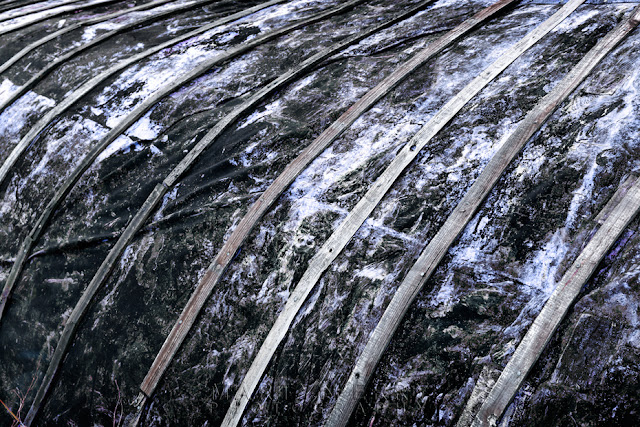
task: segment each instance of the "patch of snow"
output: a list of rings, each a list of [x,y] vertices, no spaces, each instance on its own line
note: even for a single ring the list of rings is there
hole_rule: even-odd
[[[151,122],[150,117],[151,111],[132,125],[132,127],[127,130],[126,134],[133,137],[136,137],[142,140],[154,140],[158,136],[161,131],[161,125],[156,123]]]
[[[360,277],[367,278],[371,280],[383,280],[389,273],[381,266],[368,265],[365,267],[355,272],[355,277]]]
[[[168,204],[176,199],[180,187],[180,183],[177,183],[163,198],[161,205],[157,209],[153,217],[153,221],[159,221],[162,219],[164,210]]]
[[[101,162],[115,153],[119,151],[129,152],[129,151],[134,144],[135,146],[135,142],[125,135],[121,135],[115,140],[100,154],[96,160],[96,164],[97,163]]]
[[[219,38],[218,41],[220,43],[227,43],[231,41],[240,34],[236,31],[229,31],[229,32]]]
[[[0,134],[8,138],[17,138],[26,121],[30,115],[40,113],[54,106],[55,101],[47,97],[39,95],[32,91],[29,91],[15,102],[6,108],[4,112],[0,115]],[[0,88],[0,100],[5,100],[10,97],[13,92],[18,89],[10,80],[4,79]]]
[[[274,101],[268,104],[262,108],[257,110],[245,119],[237,128],[244,128],[249,125],[254,123],[267,116],[271,117],[276,115],[277,111],[281,110],[282,106],[282,99],[279,98]],[[254,147],[249,148],[252,150]],[[252,151],[246,151],[250,153]]]

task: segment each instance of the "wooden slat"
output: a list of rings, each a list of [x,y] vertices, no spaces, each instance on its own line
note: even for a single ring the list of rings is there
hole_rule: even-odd
[[[24,6],[24,4],[21,5],[15,4],[20,2],[23,0],[11,0],[13,1],[9,1],[0,3],[0,13],[5,14],[3,13],[9,12],[13,10],[16,10]],[[40,0],[43,1],[45,0]]]
[[[92,3],[86,3],[78,5],[75,4],[57,8],[51,11],[51,13],[18,23],[14,24],[2,24],[0,27],[0,35],[4,35],[13,32],[26,28],[30,26],[58,16],[70,13],[76,13],[82,10],[90,9],[96,7],[103,6],[119,2],[121,0],[99,0]]]
[[[202,278],[158,354],[141,387],[142,392],[138,399],[138,405],[143,406],[147,396],[152,394],[158,382],[194,323],[197,316],[211,292],[230,263],[233,257],[257,222],[267,210],[307,165],[352,124],[357,118],[419,66],[423,64],[454,41],[469,31],[478,24],[509,5],[513,1],[501,1],[479,13],[431,44],[397,69],[357,102],[315,140],[291,163],[287,167],[252,206],[228,239]]]
[[[110,272],[111,268],[119,258],[119,252],[112,249],[76,305],[67,320],[60,338],[52,357],[49,366],[24,422],[27,426],[31,425],[35,418],[53,381],[56,372],[61,364],[67,349],[88,306],[98,290],[98,286]],[[147,201],[140,210],[145,212],[148,216],[156,205]],[[163,184],[158,184],[151,194],[163,194],[165,190]],[[114,247],[124,251],[124,246],[118,247],[119,240]],[[132,224],[137,224],[136,218]]]
[[[556,26],[584,1],[576,0],[563,8],[513,46],[450,101],[412,138],[389,166],[376,181],[309,263],[309,265],[266,338],[237,392],[231,405],[229,413],[249,399],[250,395],[258,384],[277,348],[281,342],[302,305],[324,272],[341,252],[361,225],[375,208],[396,180],[432,137],[436,135],[470,100],[514,61]],[[343,413],[339,411],[334,413],[334,417],[338,415]]]
[[[126,228],[99,268],[73,310],[65,326],[41,385],[37,393],[26,419],[26,424],[30,425],[36,417],[77,329],[80,321],[86,312],[94,296],[107,279],[118,261],[121,254],[161,200],[170,186],[165,183],[171,178],[167,178],[163,183],[158,184]],[[248,50],[248,46],[254,47],[294,30],[323,20],[350,9],[367,0],[352,0],[341,5],[273,31],[248,43],[237,47],[215,57],[219,62],[221,58],[228,59]],[[177,87],[201,74],[212,66],[212,59],[186,75],[166,86],[161,92],[165,95],[172,91]],[[201,140],[169,176],[177,179],[176,170],[186,170],[188,162],[194,162],[206,145]],[[265,96],[276,90],[278,86],[272,83],[260,91],[260,99],[251,99],[251,106],[255,105]],[[315,62],[305,62],[301,69],[306,72],[323,59],[329,56],[324,52],[323,58],[317,57]],[[295,72],[285,73],[280,79],[284,84],[292,79]],[[146,110],[154,104],[145,99]],[[158,101],[158,95],[150,97]],[[116,128],[124,129],[122,124]],[[231,123],[228,118],[226,127]],[[89,161],[90,155],[84,161]],[[344,43],[338,43],[339,47]]]
[[[383,353],[409,307],[448,250],[451,245],[466,225],[507,167],[519,152],[527,141],[562,102],[566,99],[594,68],[638,23],[640,16],[640,9],[635,9],[630,18],[625,21],[601,40],[569,73],[564,79],[531,110],[513,133],[492,158],[441,228],[422,253],[399,287],[378,324],[371,335],[332,411],[327,425],[332,427],[345,425]]]
[[[129,8],[103,16],[86,20],[63,28],[44,37],[30,44],[14,55],[0,66],[0,73],[4,72],[10,67],[36,49],[50,41],[79,28],[84,27],[113,19],[122,15],[136,11],[144,10],[158,6],[172,1],[174,0],[158,0],[141,5]]]
[[[579,294],[583,286],[591,276],[600,262],[609,251],[629,223],[640,212],[640,179],[633,177],[632,184],[596,233],[565,274],[520,343],[484,402],[471,425],[475,427],[488,426],[495,426],[497,421],[513,398],[529,372],[560,323]]]
[[[445,106],[406,146],[334,233],[311,261],[308,268],[276,321],[239,388],[232,402],[226,419],[229,425],[238,423],[243,408],[258,384],[277,348],[286,334],[298,311],[325,270],[335,259],[402,172],[417,155],[420,149],[461,110],[467,102],[517,58],[556,26],[581,4],[582,0],[577,0],[570,3],[518,43],[470,84],[456,97]]]
[[[115,36],[132,29],[140,25],[152,22],[160,19],[214,2],[215,0],[197,0],[196,2],[178,6],[169,10],[164,10],[149,16],[142,17],[130,23],[116,29],[107,32],[69,51],[58,57],[37,73],[10,96],[0,104],[0,114],[9,106],[25,94],[46,77],[63,64],[80,54],[106,41]],[[6,176],[7,159],[0,170],[0,184]],[[13,159],[14,164],[16,159]]]
[[[159,381],[172,359],[184,336],[179,339],[167,340],[150,369],[141,386],[141,390],[147,395],[152,395]],[[173,186],[182,173],[190,167],[195,159],[229,124],[237,119],[238,115],[233,113],[215,127],[175,169],[164,182],[167,187]],[[382,25],[376,27],[362,34],[353,37],[307,60],[308,65],[304,67],[310,69],[314,63],[327,57],[349,45],[359,41],[412,15],[433,1],[425,1],[398,17]],[[267,88],[263,89],[264,95],[258,93],[254,102],[250,101],[250,108],[266,95],[267,91],[272,92],[275,88],[271,89]],[[186,328],[184,333],[188,332],[188,327],[181,318],[177,324]],[[284,81],[278,82],[278,86],[283,85]],[[190,319],[195,319],[196,312]],[[243,106],[243,112],[248,109]],[[263,203],[257,206],[265,206]],[[227,247],[223,252],[227,249],[232,250]]]
[[[32,127],[15,148],[11,155],[16,159],[21,156],[39,134],[57,117],[66,111],[85,95],[97,87],[109,78],[129,66],[162,50],[218,27],[279,3],[286,0],[271,0],[248,9],[229,15],[181,36],[174,38],[155,47],[146,50],[111,67],[87,82],[70,94],[59,104],[52,109]],[[7,301],[29,258],[29,254],[40,237],[57,209],[83,174],[91,165],[97,157],[118,135],[113,135],[100,145],[96,147],[60,186],[33,226],[28,237],[20,247],[18,255],[6,280],[0,300],[0,323],[2,319]]]
[[[67,0],[54,4],[46,4],[26,10],[19,10],[14,12],[10,11],[0,14],[0,23],[1,23],[17,18],[57,8],[63,6],[80,2],[81,0]]]

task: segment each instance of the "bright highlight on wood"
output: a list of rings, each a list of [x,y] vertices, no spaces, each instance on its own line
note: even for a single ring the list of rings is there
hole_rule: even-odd
[[[420,256],[399,287],[369,339],[341,393],[326,425],[332,427],[345,425],[381,357],[411,304],[455,240],[499,179],[503,172],[527,142],[553,112],[589,74],[602,59],[632,30],[637,26],[640,15],[640,9],[635,9],[629,18],[603,38],[570,72],[564,79],[531,110],[513,133],[493,157]]]
[[[629,224],[637,215],[640,210],[640,178],[633,176],[621,186],[620,190],[611,200],[616,204],[596,233],[556,286],[555,290],[527,332],[488,395],[471,425],[474,427],[495,426],[547,344],[579,294],[581,289],[594,272],[596,268]]]

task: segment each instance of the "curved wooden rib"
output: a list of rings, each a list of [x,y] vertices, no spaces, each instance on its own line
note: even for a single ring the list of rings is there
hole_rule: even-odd
[[[55,4],[47,4],[28,10],[23,11],[19,11],[15,13],[7,12],[7,16],[0,16],[0,23],[2,23],[13,19],[48,10],[57,8],[63,6],[80,2],[81,0],[66,0]]]
[[[25,4],[21,5],[16,5],[16,3],[19,3],[24,0],[8,0],[3,1],[0,1],[0,13],[2,13],[15,9],[22,7]],[[45,0],[39,0],[34,3],[37,3]]]
[[[0,105],[0,115],[10,105],[26,93],[64,62],[76,56],[86,50],[116,35],[142,24],[160,19],[167,16],[201,6],[216,0],[200,0],[187,5],[179,6],[170,10],[160,12],[151,16],[145,17],[112,31],[106,33],[89,42],[78,47],[57,58],[56,60],[48,65],[29,80]],[[25,144],[25,138],[22,139],[5,160],[0,168],[0,185],[1,187],[10,169],[25,151],[30,141]],[[122,62],[113,67],[117,68]]]
[[[281,342],[302,305],[324,272],[341,252],[354,234],[370,214],[403,171],[415,158],[428,141],[434,136],[481,90],[521,55],[561,22],[585,0],[574,0],[526,36],[477,77],[439,111],[406,145],[340,225],[311,260],[307,269],[276,320],[255,358],[235,396],[228,413],[229,426],[240,421],[235,409],[244,406],[258,384],[277,348]]]
[[[375,27],[365,32],[349,38],[323,51],[304,61],[297,70],[287,73],[253,96],[249,100],[226,117],[203,138],[203,142],[199,143],[200,147],[196,147],[185,159],[169,176],[164,182],[168,188],[174,185],[176,181],[193,163],[199,154],[217,138],[229,125],[233,123],[243,114],[271,93],[299,76],[318,63],[339,51],[403,20],[415,14],[434,0],[425,0],[407,12],[385,23]],[[155,390],[158,383],[169,364],[179,345],[177,340],[167,340],[164,346],[171,345],[173,350],[163,347],[156,358],[142,384],[141,389],[145,394],[140,398],[144,400],[144,395],[150,396]]]
[[[89,9],[96,7],[107,5],[121,1],[119,0],[99,0],[95,2],[78,5],[72,5],[58,8],[54,11],[52,13],[29,20],[19,24],[11,25],[3,25],[4,28],[0,29],[0,35],[8,34],[9,33],[20,30],[40,22],[68,13],[76,13],[77,11]]]
[[[496,382],[471,425],[475,427],[494,426],[515,395],[524,380],[560,323],[579,294],[583,286],[593,273],[600,262],[609,251],[629,223],[640,212],[640,179],[632,176],[630,188],[626,188],[626,194],[619,200],[606,220],[558,283],[553,293],[529,329]]]
[[[640,9],[636,9],[632,16],[602,39],[569,73],[563,80],[530,111],[507,141],[503,144],[459,203],[441,228],[422,253],[401,284],[368,341],[341,393],[327,423],[328,426],[342,426],[346,424],[354,407],[361,396],[377,364],[410,305],[433,272],[459,234],[464,228],[504,171],[526,143],[560,104],[567,98],[605,56],[616,45],[637,25],[640,18]]]
[[[546,345],[578,295],[582,287],[593,273],[599,263],[640,209],[640,180],[635,177],[635,181],[625,196],[617,205],[557,285],[555,290],[526,334],[488,395],[471,425],[475,427],[494,426],[502,415]],[[616,42],[612,42],[611,47],[601,46],[604,53],[614,47]],[[623,32],[627,32],[632,29],[628,27],[618,34],[621,40]],[[640,12],[635,19],[640,21]]]
[[[178,6],[170,10],[162,11],[150,16],[143,17],[133,22],[111,31],[107,32],[88,42],[79,46],[60,56],[41,70],[0,105],[0,114],[10,105],[30,90],[53,71],[65,62],[85,51],[117,35],[134,28],[139,25],[151,22],[191,9],[216,1],[217,0],[199,0],[185,5]],[[6,171],[11,165],[7,166],[5,162],[0,170],[0,184],[6,176]]]
[[[63,113],[85,95],[97,87],[107,79],[130,65],[166,48],[206,32],[212,29],[244,17],[263,9],[285,1],[286,0],[272,0],[222,18],[204,26],[126,59],[91,79],[69,95],[59,104],[44,115],[21,140],[10,155],[18,158],[42,131],[57,117]],[[57,191],[44,210],[32,228],[28,236],[23,242],[7,279],[0,298],[0,320],[1,322],[7,300],[27,261],[34,244],[38,240],[55,211],[83,173],[92,163],[104,148],[118,136],[118,135],[96,148],[86,161],[82,163]]]
[[[16,5],[16,3],[18,3],[23,0],[10,0],[12,1],[1,2],[0,5],[0,13],[10,12],[10,11],[18,9],[24,6],[24,4],[22,5]]]
[[[57,31],[38,40],[30,44],[21,50],[0,66],[0,73],[2,73],[14,64],[31,52],[50,41],[55,39],[67,33],[86,26],[92,25],[112,19],[132,12],[149,9],[172,1],[174,0],[156,0],[156,1],[109,14],[104,16],[90,19],[89,20],[74,24]]]
[[[197,316],[213,289],[230,263],[234,255],[246,239],[257,222],[281,194],[290,185],[306,166],[347,129],[359,117],[408,75],[454,41],[469,31],[478,24],[507,6],[514,1],[503,0],[479,13],[432,43],[398,68],[350,108],[315,140],[293,161],[285,169],[253,205],[249,209],[209,267],[190,298],[156,358],[141,386],[141,394],[138,399],[138,405],[142,406],[148,396],[152,394],[158,382],[194,323]]]
[[[24,3],[23,5],[19,5],[15,4],[18,3],[22,1],[23,0],[12,0],[10,1],[0,2],[0,13],[10,12],[10,11],[18,9],[24,6]],[[40,0],[43,1],[45,0]]]
[[[190,166],[211,141],[203,137],[162,183],[157,185],[122,234],[101,265],[67,320],[62,334],[53,355],[45,376],[27,416],[26,421],[27,426],[34,420],[52,383],[54,377],[61,364],[62,360],[80,322],[94,296],[111,272],[135,232],[141,227],[167,191]],[[338,7],[314,15],[257,38],[246,44],[217,55],[192,71],[161,89],[114,128],[103,141],[113,140],[154,105],[157,101],[184,84],[202,74],[216,64],[234,57],[269,40],[340,13],[352,8],[367,0],[351,0]],[[76,170],[85,171],[102,150],[94,149],[83,161],[83,165]],[[229,115],[215,126],[209,134],[219,133],[218,129],[224,129],[236,119]],[[259,91],[262,96],[258,99],[253,100],[252,105],[256,105],[259,101],[277,88],[274,82]],[[288,73],[280,78],[289,82],[292,78]],[[306,71],[315,64],[305,64]],[[106,148],[107,144],[101,143],[98,148]]]

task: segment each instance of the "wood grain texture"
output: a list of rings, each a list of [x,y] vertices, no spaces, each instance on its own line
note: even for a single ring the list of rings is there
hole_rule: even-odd
[[[78,3],[83,0],[65,0],[55,4],[44,4],[40,6],[37,6],[27,10],[20,10],[14,12],[10,11],[5,12],[0,15],[0,24],[10,20],[21,17],[36,13],[45,11],[72,4]],[[23,7],[19,7],[22,9]]]
[[[637,23],[638,12],[634,11],[633,16],[604,37],[569,73],[565,78],[530,111],[510,137],[503,144],[459,203],[441,228],[421,254],[399,287],[369,339],[362,353],[358,359],[327,423],[328,426],[341,426],[345,425],[388,344],[411,304],[459,234],[464,228],[504,171],[529,139],[560,104],[586,77],[616,44],[626,36]]]
[[[587,245],[558,283],[554,291],[516,349],[476,416],[471,425],[475,427],[486,426],[494,426],[519,389],[522,383],[560,323],[575,300],[583,286],[591,276],[600,262],[608,252],[632,219],[636,216],[640,208],[640,179],[633,177],[632,184]]]
[[[8,60],[3,63],[0,67],[0,73],[4,72],[21,59],[39,47],[65,34],[80,28],[106,21],[135,11],[145,10],[168,3],[174,0],[158,0],[153,2],[152,2],[105,15],[100,17],[90,19],[65,27],[46,36],[28,45],[15,54]]]
[[[232,123],[256,105],[269,94],[313,68],[320,62],[341,50],[362,40],[415,14],[433,1],[429,0],[422,2],[407,12],[383,24],[374,27],[357,35],[350,37],[339,43],[322,51],[303,62],[298,68],[283,75],[270,84],[266,86],[254,95],[245,103],[237,108],[232,113],[221,120],[197,145],[168,176],[163,182],[168,186],[173,186],[181,175],[189,168],[204,149],[208,146]],[[153,393],[160,379],[171,361],[184,337],[178,339],[170,335],[155,360],[141,386],[141,390],[149,396]],[[189,325],[184,323],[194,321],[198,313],[191,310],[193,317],[179,319],[181,330],[188,331]],[[213,271],[211,267],[203,279],[208,281],[215,277]],[[221,252],[235,255],[236,249],[232,250],[229,246],[224,246]],[[256,221],[260,217],[252,216]]]
[[[58,57],[52,62],[33,76],[23,85],[0,104],[0,114],[8,107],[34,87],[38,83],[67,61],[115,36],[134,28],[139,25],[145,24],[151,22],[188,10],[214,2],[216,0],[197,0],[196,2],[178,6],[169,10],[163,10],[152,15],[143,17],[123,26],[105,33],[73,49]],[[0,184],[5,180],[8,168],[12,166],[15,162],[14,151],[4,163],[0,169]],[[13,163],[8,163],[11,159]]]
[[[37,415],[59,369],[68,348],[72,341],[80,321],[86,312],[94,297],[111,273],[125,248],[131,241],[136,232],[140,229],[172,185],[176,182],[178,178],[197,158],[213,139],[205,137],[193,148],[163,182],[157,185],[133,218],[106,257],[79,300],[66,323],[43,380],[25,420],[26,425],[31,425]],[[131,121],[137,119],[162,97],[209,69],[213,64],[233,57],[265,42],[297,29],[328,18],[352,8],[367,0],[353,0],[342,5],[316,14],[259,37],[250,42],[232,49],[216,56],[186,75],[170,83],[149,99],[145,100],[140,107],[112,131],[120,133],[126,129]],[[284,74],[277,80],[263,88],[246,103],[247,109],[257,104],[266,96],[278,88],[278,80],[283,84],[290,81],[295,77],[297,70]],[[208,135],[218,134],[237,119],[242,107],[237,107],[238,113],[228,115],[211,130]],[[314,61],[306,61],[299,68],[301,72],[307,71],[332,53],[330,48],[313,57]],[[94,150],[91,156],[87,156],[82,162],[88,166],[76,170],[86,170],[101,151]],[[344,42],[336,44],[343,48]],[[352,40],[356,40],[361,36],[355,36]],[[99,145],[106,148],[105,144]],[[110,135],[115,139],[116,135]]]
[[[52,109],[39,120],[21,140],[12,154],[17,159],[33,142],[36,137],[57,117],[69,109],[84,96],[112,76],[129,66],[164,49],[218,27],[279,3],[286,0],[273,0],[225,17],[142,52],[111,67],[87,82],[71,93],[59,104]],[[20,276],[34,246],[42,234],[57,209],[84,173],[111,142],[121,134],[112,131],[92,150],[74,170],[70,176],[63,182],[36,221],[32,227],[27,239],[22,243],[18,254],[5,283],[0,300],[0,321],[1,323],[7,301],[11,294],[12,290]],[[133,123],[136,119],[130,117],[129,122]],[[141,115],[145,113],[137,112]]]
[[[450,102],[412,139],[380,177],[318,252],[310,262],[309,266],[270,331],[232,401],[223,425],[234,425],[238,423],[244,408],[258,384],[277,348],[286,334],[300,308],[326,269],[335,259],[402,172],[417,155],[430,138],[446,125],[469,100],[519,56],[559,23],[582,2],[575,1],[531,33],[476,79],[457,97]],[[509,2],[498,2],[489,9],[482,12],[471,21],[474,25],[501,9],[509,5]]]
[[[23,22],[15,24],[2,24],[0,31],[0,35],[6,34],[23,29],[40,22],[62,15],[70,13],[76,13],[82,10],[90,9],[96,7],[112,4],[121,1],[119,0],[99,0],[94,2],[77,5],[75,4],[67,6],[59,7],[52,11],[51,13],[40,16],[30,20],[26,20]]]

